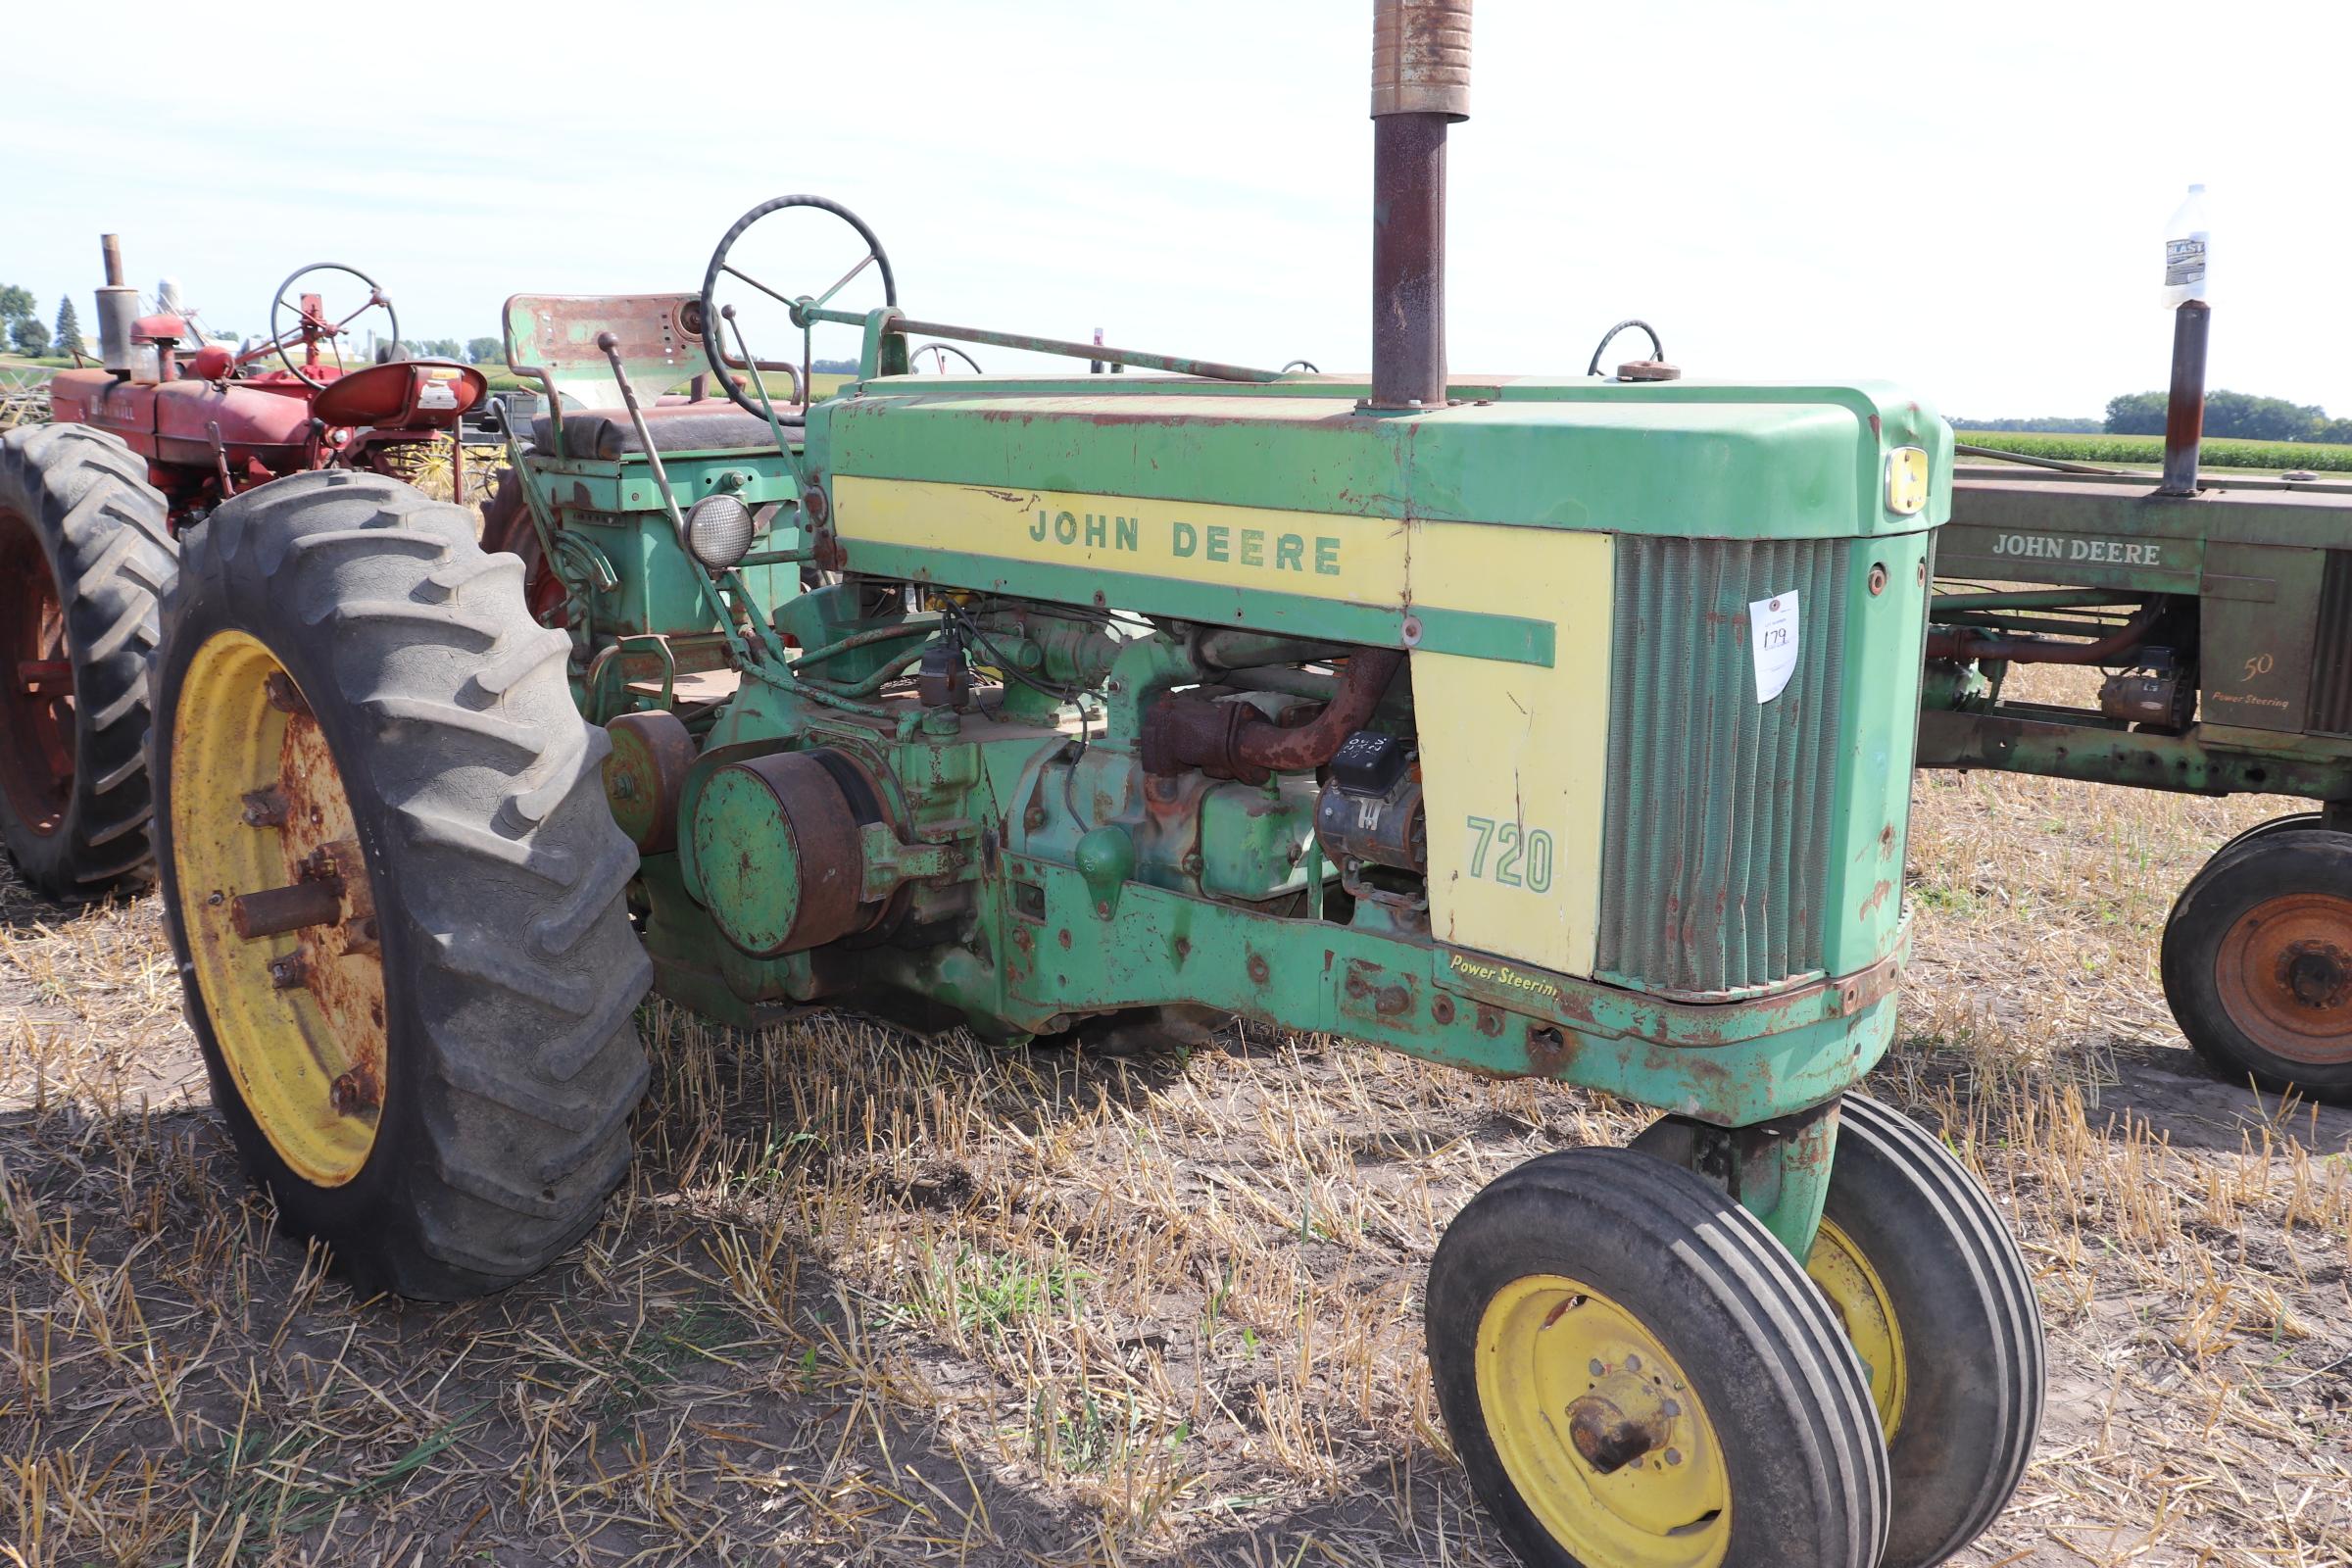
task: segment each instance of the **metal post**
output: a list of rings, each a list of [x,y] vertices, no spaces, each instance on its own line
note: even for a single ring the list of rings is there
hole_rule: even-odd
[[[1372,405],[1386,409],[1442,405],[1447,396],[1445,334],[1445,181],[1447,116],[1415,112],[1386,116],[1375,120]]]
[[[2196,495],[2204,408],[2210,307],[2202,300],[2190,300],[2178,307],[2166,425],[2163,475],[2157,494],[2169,496]]]
[[[1446,128],[1468,115],[1471,0],[1375,0],[1370,112],[1375,123],[1372,408],[1391,410],[1444,406],[1448,388],[1445,337],[1445,235]]]

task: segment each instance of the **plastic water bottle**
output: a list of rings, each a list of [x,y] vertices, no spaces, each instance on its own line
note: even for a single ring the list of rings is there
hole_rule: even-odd
[[[2190,300],[2206,300],[2209,237],[2203,183],[2190,184],[2186,197],[2166,224],[2163,304],[2168,309],[2175,309]]]

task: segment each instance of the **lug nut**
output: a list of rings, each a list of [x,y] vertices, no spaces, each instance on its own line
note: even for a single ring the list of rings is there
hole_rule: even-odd
[[[363,1067],[348,1070],[333,1081],[330,1092],[331,1104],[336,1112],[343,1115],[370,1113],[380,1108],[380,1097],[371,1074]]]
[[[265,681],[265,697],[270,707],[283,713],[309,715],[311,709],[287,673],[281,670],[270,674]]]
[[[280,990],[300,988],[308,983],[308,965],[302,954],[298,953],[270,961],[269,971],[273,987]]]

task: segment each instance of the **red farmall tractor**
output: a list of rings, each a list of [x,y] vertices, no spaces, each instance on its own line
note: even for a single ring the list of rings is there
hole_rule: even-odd
[[[459,419],[484,396],[487,381],[473,367],[428,359],[347,367],[343,345],[375,311],[397,354],[398,322],[388,296],[364,272],[332,263],[301,268],[275,292],[268,338],[246,351],[205,341],[180,315],[140,315],[137,290],[124,286],[116,236],[103,237],[107,284],[97,292],[101,368],[63,370],[52,381],[52,423],[16,429],[0,440],[0,839],[28,882],[57,899],[89,898],[149,876],[151,796],[143,752],[150,714],[145,660],[157,637],[157,599],[175,571],[174,536],[228,498],[288,473],[340,466],[396,472],[422,443],[449,440],[458,500],[465,497]],[[336,273],[366,289],[362,304],[337,318],[313,278]]]

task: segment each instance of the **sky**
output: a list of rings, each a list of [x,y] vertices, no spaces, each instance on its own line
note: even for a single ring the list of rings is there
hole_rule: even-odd
[[[259,331],[277,281],[306,261],[349,261],[384,283],[411,338],[492,335],[509,293],[693,289],[721,231],[746,207],[788,190],[826,194],[863,215],[889,249],[903,308],[928,318],[1238,361],[1358,370],[1369,362],[1369,8],[1364,0],[873,0],[523,4],[383,12],[112,0],[106,7],[15,6],[6,28],[12,67],[0,126],[0,279],[32,289],[47,319],[70,288],[87,325],[101,231],[120,232],[133,282],[170,275],[218,327]],[[1713,379],[1890,379],[1951,415],[2099,415],[2110,396],[2165,384],[2171,324],[2158,300],[2164,222],[2192,179],[2207,183],[2213,225],[2212,385],[2352,412],[2352,204],[2343,200],[2339,66],[2352,29],[2343,0],[2193,7],[2085,0],[1867,7],[1762,0],[1481,0],[1476,20],[1472,118],[1449,135],[1449,355],[1456,372],[1578,374],[1610,322],[1644,317],[1689,375]],[[794,293],[829,284],[783,246],[762,260]]]

